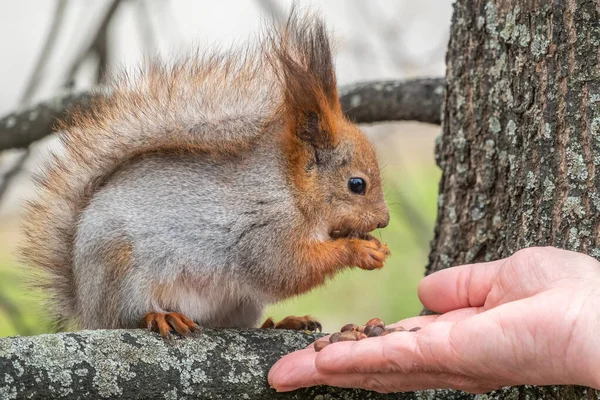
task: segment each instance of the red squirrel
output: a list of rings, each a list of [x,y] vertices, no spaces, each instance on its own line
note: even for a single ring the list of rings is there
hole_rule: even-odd
[[[358,127],[343,116],[337,92],[336,79],[327,31],[319,17],[292,15],[284,27],[270,28],[260,44],[224,54],[202,53],[170,64],[153,62],[134,76],[123,75],[89,109],[75,112],[70,123],[62,123],[59,136],[64,151],[54,155],[37,178],[37,196],[28,204],[24,225],[26,241],[21,250],[26,262],[42,271],[58,321],[75,323],[79,328],[136,328],[140,324],[167,337],[174,331],[185,336],[198,327],[257,327],[265,305],[310,291],[349,265],[368,270],[381,268],[390,250],[369,232],[388,225],[389,216],[374,148]],[[289,317],[276,324],[269,318],[262,327],[317,330],[319,323],[309,316]]]

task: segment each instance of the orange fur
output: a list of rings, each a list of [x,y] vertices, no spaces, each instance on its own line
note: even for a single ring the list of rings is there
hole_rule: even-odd
[[[381,269],[385,260],[390,253],[386,245],[372,236],[367,239],[351,238],[343,238],[321,242],[311,241],[298,241],[295,245],[295,252],[302,260],[307,269],[296,271],[283,282],[282,287],[277,289],[290,296],[299,295],[323,284],[327,278],[331,277],[341,270],[353,266],[366,270]]]

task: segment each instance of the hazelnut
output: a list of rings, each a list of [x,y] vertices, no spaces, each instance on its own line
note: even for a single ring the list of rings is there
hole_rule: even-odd
[[[382,328],[383,329],[385,329],[385,324],[383,320],[379,318],[373,318],[368,321],[367,320],[366,326],[378,326]]]
[[[340,330],[340,332],[353,331],[359,331],[359,327],[355,324],[345,324]]]
[[[316,352],[322,351],[321,350],[325,347],[332,343],[330,343],[326,341],[322,341],[322,340],[314,343],[314,348]]]
[[[339,332],[335,332],[329,337],[329,341],[332,343],[334,343],[338,341],[339,336],[341,336],[341,333]]]
[[[377,326],[372,326],[372,330],[371,328],[370,331],[367,335],[369,337],[373,337],[380,336],[384,331],[385,330],[381,327],[376,325]]]
[[[355,341],[359,338],[357,336],[361,334],[357,332],[347,331],[346,332],[340,333],[340,334],[337,338],[336,342],[345,341]]]

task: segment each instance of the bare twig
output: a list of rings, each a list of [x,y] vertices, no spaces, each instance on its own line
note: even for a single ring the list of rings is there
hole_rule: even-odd
[[[57,96],[49,100],[10,114],[0,119],[0,151],[13,148],[26,148],[32,143],[52,133],[57,119],[62,119],[67,118],[72,110],[77,107],[85,108],[89,107],[92,98],[97,95],[89,92],[81,93],[68,93]]]
[[[117,9],[121,2],[121,0],[113,0],[104,15],[94,34],[89,36],[93,39],[86,45],[84,49],[79,52],[76,58],[72,63],[65,77],[63,84],[65,86],[72,82],[78,70],[82,64],[90,54],[97,54],[100,63],[102,63],[102,54],[98,54],[97,50],[105,47],[102,42],[105,38],[108,27]],[[104,66],[100,64],[100,73],[103,73]]]
[[[57,3],[53,20],[50,29],[43,47],[35,66],[27,86],[20,100],[21,105],[28,104],[33,96],[40,82],[43,71],[56,42],[64,17],[67,4],[67,0],[57,0]]]
[[[277,2],[272,0],[256,0],[259,6],[264,10],[266,14],[272,16],[273,20],[280,24],[284,24],[287,18],[286,13]]]
[[[435,78],[433,79],[420,79],[401,81],[391,81],[369,82],[360,83],[344,86],[340,90],[340,100],[342,104],[342,108],[348,117],[359,123],[370,123],[390,121],[416,121],[437,124],[441,124],[441,116],[442,98],[444,87],[444,78]]]
[[[53,20],[41,52],[36,63],[30,79],[20,100],[21,106],[26,105],[30,102],[38,87],[45,67],[55,45],[60,29],[62,25],[67,5],[67,0],[58,0],[57,3]],[[3,197],[13,180],[19,173],[23,167],[29,155],[29,149],[27,148],[22,153],[17,160],[4,174],[0,175],[0,204]],[[0,307],[7,302],[0,297]],[[19,328],[13,320],[13,322],[18,329],[22,332],[23,325]],[[4,306],[9,314],[11,309]]]
[[[146,54],[150,54],[156,49],[157,45],[157,40],[156,33],[152,25],[151,14],[148,5],[150,4],[145,0],[138,0],[136,4],[138,9],[136,16],[139,28],[140,34],[140,38],[143,43],[144,51]]]
[[[29,149],[26,149],[18,158],[16,162],[10,167],[8,169],[4,174],[0,175],[0,203],[1,203],[2,198],[9,186],[13,178],[17,176],[19,172],[22,168],[25,162],[29,155]]]
[[[92,51],[97,57],[97,61],[98,65],[96,73],[96,84],[100,85],[106,83],[107,79],[107,75],[109,59],[108,44],[108,31],[104,29],[94,42],[94,46]]]

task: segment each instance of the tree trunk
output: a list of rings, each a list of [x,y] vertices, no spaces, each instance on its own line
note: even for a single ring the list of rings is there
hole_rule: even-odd
[[[438,218],[427,273],[456,265],[503,258],[524,247],[549,245],[585,253],[600,259],[600,172],[596,171],[600,166],[600,0],[529,0],[457,0],[447,56],[447,83],[442,120],[443,132],[436,149],[436,159],[443,172],[440,187]],[[568,399],[584,397],[583,390],[560,388],[553,397]],[[546,398],[547,393],[534,389],[529,398]]]
[[[443,116],[443,133],[437,149],[437,162],[444,172],[440,183],[439,212],[428,272],[432,272],[454,265],[505,257],[524,247],[548,245],[586,253],[600,259],[600,172],[600,109],[600,0],[541,1],[495,0],[460,0],[456,3],[447,58],[447,86]]]

